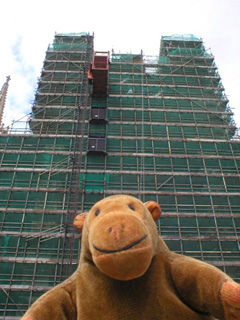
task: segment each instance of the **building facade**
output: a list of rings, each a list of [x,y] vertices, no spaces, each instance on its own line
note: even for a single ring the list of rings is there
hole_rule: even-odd
[[[56,34],[53,43],[48,47],[31,114],[24,126],[16,127],[0,134],[0,217],[1,221],[0,256],[0,318],[18,318],[39,296],[64,279],[76,269],[80,250],[80,236],[73,233],[72,226],[73,217],[80,212],[86,211],[97,201],[114,194],[129,194],[145,201],[154,200],[160,204],[163,212],[158,225],[159,233],[172,251],[194,257],[214,265],[240,282],[240,256],[239,245],[240,223],[240,174],[240,144],[230,108],[212,54],[205,49],[202,40],[191,35],[162,37],[159,56],[150,57],[140,54],[123,54],[94,51],[93,35],[82,34]]]

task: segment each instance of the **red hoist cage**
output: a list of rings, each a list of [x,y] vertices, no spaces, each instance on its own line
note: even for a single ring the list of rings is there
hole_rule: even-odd
[[[93,95],[107,95],[108,85],[108,72],[109,56],[109,52],[95,52],[94,54],[93,61],[88,72],[89,85],[90,84],[94,85],[93,86]]]

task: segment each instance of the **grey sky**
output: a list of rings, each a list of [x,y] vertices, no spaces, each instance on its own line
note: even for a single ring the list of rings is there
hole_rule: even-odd
[[[52,42],[55,32],[95,32],[95,50],[110,50],[137,53],[142,49],[145,54],[154,55],[158,54],[160,39],[162,35],[166,35],[190,33],[203,38],[206,48],[210,48],[215,57],[215,61],[218,67],[226,93],[230,100],[230,106],[235,114],[234,119],[240,127],[240,100],[238,80],[240,72],[240,43],[239,39],[240,33],[240,0],[186,0],[156,1],[150,0],[145,2],[124,0],[118,1],[76,1],[70,0],[66,2],[58,0],[36,2],[31,0],[10,0],[2,5],[0,27],[1,33],[0,86],[5,82],[7,74],[11,76],[7,105],[4,118],[5,124],[9,124],[12,119],[16,120],[25,114],[31,111],[31,105],[34,98],[34,92],[37,86],[37,79],[40,75],[42,64],[48,44]]]

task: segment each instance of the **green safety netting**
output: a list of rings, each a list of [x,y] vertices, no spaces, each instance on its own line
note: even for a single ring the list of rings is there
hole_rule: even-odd
[[[163,36],[162,39],[168,41],[168,40],[177,41],[189,41],[198,42],[202,42],[202,40],[191,34],[185,34],[181,35],[175,34],[176,35],[167,36]]]
[[[58,37],[71,37],[69,38],[78,37],[85,37],[89,34],[85,32],[81,32],[79,33],[56,33],[55,36]]]

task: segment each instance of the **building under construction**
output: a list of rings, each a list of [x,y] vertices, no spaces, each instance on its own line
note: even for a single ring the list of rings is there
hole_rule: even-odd
[[[0,133],[0,233],[0,319],[18,319],[39,296],[69,276],[77,267],[80,248],[80,236],[73,233],[72,222],[75,215],[88,209],[101,198],[116,194],[129,194],[143,201],[154,200],[161,205],[163,212],[158,225],[159,233],[172,251],[205,261],[218,267],[239,282],[240,278],[240,250],[239,246],[240,224],[240,143],[230,107],[212,54],[204,48],[202,40],[191,35],[162,37],[158,56],[145,56],[142,52],[138,54],[124,54],[94,51],[93,35],[82,34],[56,34],[53,43],[48,47],[31,113],[24,125],[16,124],[6,132]]]

